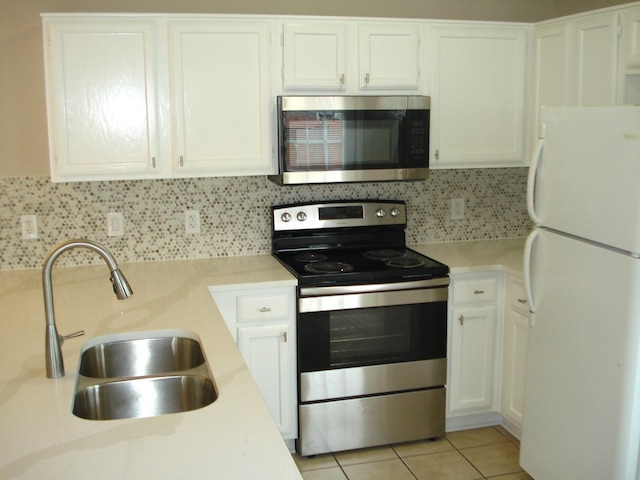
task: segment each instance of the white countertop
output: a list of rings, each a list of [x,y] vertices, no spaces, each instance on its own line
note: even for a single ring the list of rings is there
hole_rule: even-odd
[[[301,479],[300,475],[208,290],[211,285],[224,290],[228,285],[254,287],[296,285],[295,279],[270,255],[197,260],[122,264],[121,269],[134,289],[134,295],[126,301],[118,301],[112,293],[106,266],[74,267],[53,267],[54,304],[58,329],[62,335],[85,329],[86,336],[69,340],[62,347],[67,375],[59,380],[46,379],[44,367],[44,338],[45,324],[40,270],[0,271],[0,477],[4,479],[209,479]],[[98,335],[159,329],[187,329],[199,335],[219,391],[219,398],[207,407],[189,412],[141,419],[90,421],[75,417],[71,412],[78,358],[83,343]],[[415,249],[450,266],[452,273],[501,268],[509,273],[519,273],[524,239],[414,245]]]
[[[84,328],[86,336],[66,341],[62,347],[67,376],[57,380],[46,379],[44,367],[44,338],[45,324],[40,270],[1,271],[0,280],[0,478],[5,479],[234,479],[302,479],[294,462],[207,289],[211,285],[271,282],[273,286],[295,285],[295,279],[272,257],[267,255],[204,260],[124,264],[120,266],[134,290],[134,295],[126,301],[118,301],[112,293],[107,266],[75,267],[53,267],[54,302],[59,332],[64,335]],[[141,419],[93,421],[76,418],[71,411],[80,346],[94,336],[126,331],[141,331],[173,328],[186,329],[199,335],[219,391],[219,398],[207,407],[189,412]]]
[[[443,243],[412,245],[410,247],[423,254],[448,265],[452,274],[488,270],[501,270],[513,275],[521,275],[523,268],[523,251],[526,238],[515,238],[517,239],[484,240],[465,242]]]

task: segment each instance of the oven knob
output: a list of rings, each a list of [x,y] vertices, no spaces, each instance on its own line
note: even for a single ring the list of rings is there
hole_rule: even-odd
[[[286,223],[291,221],[291,215],[287,212],[286,212],[281,215],[281,220]]]
[[[376,210],[376,216],[380,218],[384,217],[386,215],[386,211],[384,209],[380,208]]]
[[[394,208],[391,209],[390,213],[392,217],[396,217],[400,215],[400,213],[399,209],[394,207]]]
[[[297,220],[302,222],[306,220],[307,218],[307,216],[305,212],[301,211],[299,213],[298,211],[297,217],[296,215]]]

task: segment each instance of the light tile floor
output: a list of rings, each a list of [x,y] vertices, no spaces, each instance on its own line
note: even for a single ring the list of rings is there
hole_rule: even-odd
[[[445,438],[432,441],[422,441],[329,454],[312,457],[304,457],[294,454],[294,459],[305,480],[463,480],[487,479],[510,480],[533,480],[518,465],[519,441],[500,426],[447,433]]]

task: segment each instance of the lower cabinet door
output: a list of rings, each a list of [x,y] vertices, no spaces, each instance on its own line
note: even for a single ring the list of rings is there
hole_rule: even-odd
[[[293,438],[297,437],[296,426],[295,387],[293,380],[295,374],[292,370],[295,364],[291,362],[295,349],[294,341],[288,324],[275,324],[260,326],[239,326],[238,331],[238,347],[272,415],[284,438]]]
[[[495,394],[495,366],[497,323],[497,309],[494,305],[457,308],[453,308],[452,312],[451,339],[451,349],[449,353],[450,369],[450,383],[448,387],[449,397],[448,409],[450,414],[465,413],[476,413],[497,410]]]
[[[529,318],[522,314],[514,311],[509,311],[505,318],[503,352],[503,368],[501,402],[501,413],[510,424],[519,432],[522,426],[524,402],[524,385]]]

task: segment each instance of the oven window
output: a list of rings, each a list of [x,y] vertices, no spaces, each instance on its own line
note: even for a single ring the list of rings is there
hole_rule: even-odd
[[[442,358],[446,357],[446,301],[433,303],[308,313],[300,314],[298,324],[298,349],[300,372],[306,372],[342,368]]]

